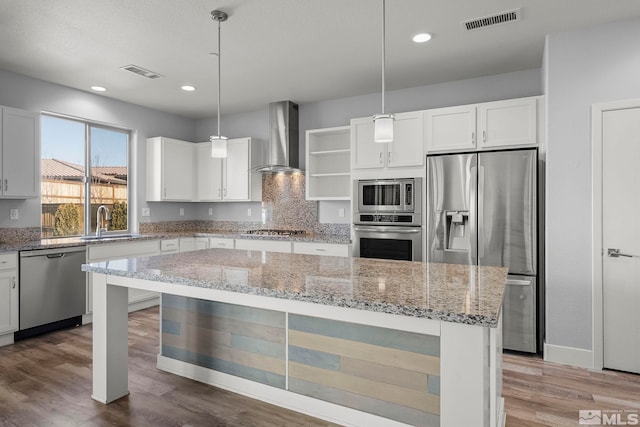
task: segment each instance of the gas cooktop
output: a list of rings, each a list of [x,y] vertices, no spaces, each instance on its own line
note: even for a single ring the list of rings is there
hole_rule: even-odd
[[[249,236],[253,235],[258,236],[298,236],[306,234],[306,231],[302,230],[296,230],[274,229],[259,229],[255,230],[248,230],[240,234],[244,236]]]

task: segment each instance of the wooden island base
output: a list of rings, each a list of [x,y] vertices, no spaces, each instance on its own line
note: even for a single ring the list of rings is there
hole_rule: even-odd
[[[417,425],[434,426],[504,426],[503,400],[501,396],[501,319],[496,327],[470,325],[420,317],[413,317],[248,294],[93,272],[93,358],[93,398],[106,404],[128,394],[127,339],[127,291],[131,288],[163,292],[161,316],[161,352],[156,363],[160,369],[333,422],[346,425],[369,426]]]

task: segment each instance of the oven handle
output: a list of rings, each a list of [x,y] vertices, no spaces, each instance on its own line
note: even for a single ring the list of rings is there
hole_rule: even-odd
[[[421,227],[413,228],[387,227],[367,227],[353,226],[354,231],[375,232],[389,232],[406,234],[419,233],[421,232]]]

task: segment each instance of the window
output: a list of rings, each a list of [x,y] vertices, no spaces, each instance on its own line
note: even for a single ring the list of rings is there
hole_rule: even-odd
[[[128,175],[129,131],[68,118],[43,114],[41,120],[41,176],[42,238],[89,235],[95,233],[98,207],[103,204],[109,209],[111,220],[100,223],[110,231],[127,232],[129,228],[129,218],[127,212],[129,198]]]

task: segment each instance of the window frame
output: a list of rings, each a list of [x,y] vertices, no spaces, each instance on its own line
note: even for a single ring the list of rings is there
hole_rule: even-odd
[[[43,111],[41,116],[47,116],[52,118],[77,122],[84,126],[84,162],[83,193],[84,201],[82,210],[84,218],[84,227],[82,236],[52,236],[53,238],[76,237],[83,237],[95,235],[95,230],[91,229],[92,221],[91,184],[91,129],[100,129],[120,133],[126,136],[127,199],[127,224],[126,229],[114,230],[110,230],[101,234],[104,236],[123,234],[131,234],[133,221],[132,215],[131,204],[134,197],[133,193],[134,189],[132,183],[131,177],[132,165],[132,152],[134,131],[125,127],[96,121],[57,113]]]

